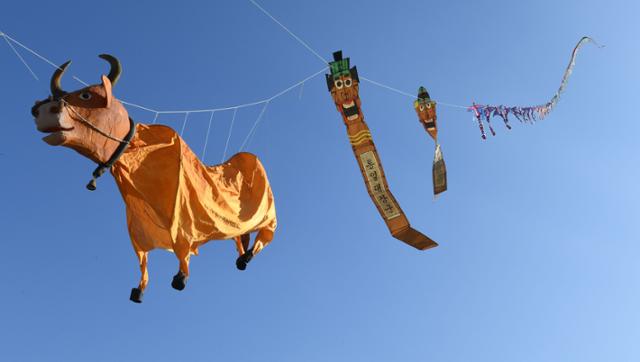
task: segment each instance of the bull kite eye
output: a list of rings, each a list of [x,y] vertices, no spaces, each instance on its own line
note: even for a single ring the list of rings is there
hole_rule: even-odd
[[[432,105],[431,103],[427,103],[427,108],[430,109]]]
[[[342,89],[343,87],[343,81],[340,79],[334,81],[334,84],[337,89]]]
[[[420,104],[419,109],[420,107],[420,111],[424,111],[424,105],[422,104]]]
[[[79,98],[86,101],[91,99],[92,97],[91,93],[89,92],[83,92],[79,94]]]
[[[352,82],[351,78],[346,78],[344,81],[344,86],[347,87],[351,87],[352,83]]]

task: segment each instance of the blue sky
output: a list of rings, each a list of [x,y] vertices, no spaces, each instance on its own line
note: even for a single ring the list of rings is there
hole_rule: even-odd
[[[40,79],[35,81],[7,45],[0,42],[0,100],[5,136],[0,148],[0,223],[3,231],[0,270],[4,283],[0,296],[0,361],[218,360],[271,361],[640,361],[639,173],[637,104],[640,52],[638,48],[637,1],[497,1],[477,2],[375,1],[264,1],[260,3],[326,58],[340,48],[364,76],[413,94],[423,84],[436,100],[452,103],[541,104],[556,90],[574,44],[584,35],[592,36],[607,47],[584,46],[565,94],[550,117],[532,126],[513,121],[511,132],[495,121],[496,136],[483,141],[470,113],[454,108],[438,108],[441,143],[449,174],[449,190],[435,202],[432,197],[431,170],[433,144],[417,121],[410,99],[367,83],[361,85],[362,108],[377,145],[392,190],[414,226],[439,242],[441,247],[421,253],[391,238],[367,195],[342,124],[321,76],[312,80],[272,102],[247,149],[262,158],[274,189],[280,223],[274,242],[242,272],[235,270],[235,250],[232,241],[211,242],[191,262],[191,278],[183,293],[169,287],[178,263],[172,254],[158,250],[150,254],[150,283],[141,306],[127,300],[140,275],[127,233],[123,203],[110,175],[102,178],[95,193],[83,189],[95,165],[68,149],[52,148],[41,141],[28,110],[36,99],[47,97],[51,66],[26,53],[22,53]],[[125,69],[114,95],[158,110],[218,107],[264,99],[322,68],[322,63],[247,1],[181,2],[22,2],[5,3],[0,14],[0,29],[58,64],[74,59],[70,73],[94,83],[108,68],[96,55],[105,52],[119,56]],[[205,161],[220,162],[233,112],[215,113]],[[261,109],[254,106],[238,112],[229,148],[236,152]],[[184,136],[196,152],[202,153],[209,114],[190,117]],[[179,128],[184,115],[164,115],[158,121]],[[153,114],[133,109],[130,114],[139,122],[151,122]],[[74,90],[80,85],[68,76],[62,85]]]

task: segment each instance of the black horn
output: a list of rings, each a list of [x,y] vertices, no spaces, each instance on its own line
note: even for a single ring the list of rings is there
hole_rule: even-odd
[[[107,54],[100,54],[99,57],[109,62],[111,67],[110,71],[107,77],[108,77],[112,84],[112,86],[115,86],[121,74],[122,70],[121,64],[117,58],[111,55]]]
[[[66,94],[66,93],[61,87],[60,81],[64,73],[71,62],[72,61],[68,61],[60,66],[54,73],[51,79],[51,85],[50,83],[51,91],[52,95],[55,99],[60,98]]]

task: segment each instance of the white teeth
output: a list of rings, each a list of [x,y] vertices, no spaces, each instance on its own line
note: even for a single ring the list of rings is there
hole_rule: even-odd
[[[354,120],[358,118],[359,116],[360,115],[357,114],[347,117],[348,120]]]
[[[354,106],[355,104],[353,100],[351,102],[347,103],[343,103],[343,108],[350,108]]]

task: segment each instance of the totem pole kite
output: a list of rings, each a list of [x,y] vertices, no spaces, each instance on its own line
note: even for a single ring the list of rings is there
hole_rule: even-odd
[[[424,127],[428,134],[432,137],[435,142],[435,151],[432,172],[434,194],[435,196],[447,190],[446,166],[444,162],[438,139],[436,108],[436,102],[430,99],[429,94],[425,88],[421,86],[418,91],[418,97],[414,102],[414,107],[417,113],[420,122]]]
[[[342,51],[333,52],[334,61],[329,63],[331,74],[326,74],[327,85],[338,111],[342,116],[353,151],[361,171],[368,193],[385,222],[393,237],[421,250],[425,250],[437,246],[436,242],[411,227],[407,218],[389,189],[381,162],[368,127],[364,120],[358,91],[359,81],[357,70],[355,66],[350,68],[349,58],[342,58]]]

